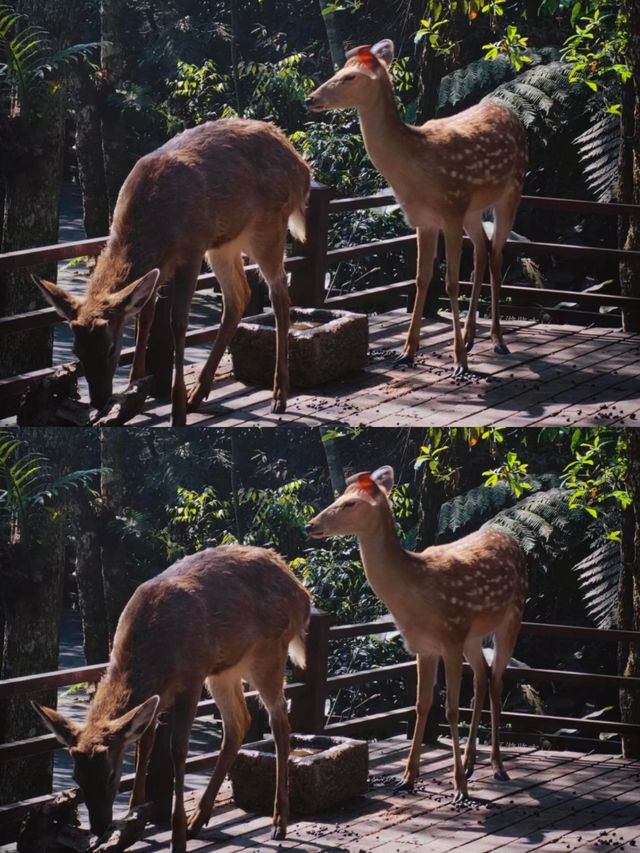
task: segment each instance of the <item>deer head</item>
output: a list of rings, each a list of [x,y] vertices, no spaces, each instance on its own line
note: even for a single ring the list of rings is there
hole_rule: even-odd
[[[347,60],[343,68],[311,94],[306,103],[309,109],[315,113],[331,109],[354,107],[358,109],[372,105],[378,96],[380,80],[388,80],[388,68],[394,57],[394,46],[391,40],[385,39],[372,46],[362,46],[352,49],[346,54]]]
[[[321,538],[338,535],[365,534],[376,529],[380,523],[381,515],[389,513],[389,494],[394,484],[394,472],[390,466],[383,466],[371,473],[367,472],[358,473],[348,479],[345,492],[328,507],[312,519],[306,527],[306,531],[311,538]]]
[[[100,290],[93,294],[90,287],[87,297],[83,300],[69,293],[62,288],[44,279],[33,278],[43,295],[63,319],[68,321],[74,335],[74,352],[81,362],[88,382],[91,404],[98,409],[102,408],[112,394],[113,379],[118,363],[125,324],[140,311],[154,293],[161,272],[156,268],[120,290],[107,292]]]
[[[112,821],[113,803],[118,790],[122,769],[122,762],[126,749],[140,738],[155,718],[160,700],[159,696],[155,695],[115,720],[97,720],[84,726],[66,718],[55,710],[31,703],[44,723],[60,742],[68,748],[74,762],[74,779],[82,791],[88,809],[92,833],[102,835]]]

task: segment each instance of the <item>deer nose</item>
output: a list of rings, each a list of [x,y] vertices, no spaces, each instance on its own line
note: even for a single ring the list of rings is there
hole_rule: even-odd
[[[305,103],[307,107],[312,107],[315,103],[315,95],[312,94],[306,98]]]
[[[314,526],[313,523],[307,523],[305,527],[305,532],[308,533],[312,532]]]

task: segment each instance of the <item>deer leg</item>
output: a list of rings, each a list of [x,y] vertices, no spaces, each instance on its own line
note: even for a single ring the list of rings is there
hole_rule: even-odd
[[[287,287],[287,279],[283,264],[287,224],[285,219],[276,232],[272,226],[267,234],[261,229],[259,240],[253,239],[251,253],[255,259],[268,285],[270,298],[276,321],[276,359],[272,403],[272,413],[284,413],[286,409],[289,380],[288,353],[288,339],[290,304]]]
[[[494,778],[501,781],[507,781],[509,777],[503,766],[500,749],[499,736],[503,682],[503,674],[511,658],[520,626],[520,616],[516,618],[510,618],[495,632],[493,661],[491,666],[490,683],[491,718],[492,734],[491,762],[494,773]]]
[[[240,252],[235,247],[232,253],[230,250],[208,251],[207,259],[221,287],[223,302],[223,313],[219,329],[211,351],[200,373],[199,378],[189,394],[187,406],[189,411],[194,411],[210,392],[216,370],[245,310],[250,298],[250,290],[244,270]]]
[[[464,227],[474,246],[474,262],[472,291],[469,308],[464,329],[464,340],[466,351],[471,351],[474,343],[476,331],[477,307],[482,284],[486,269],[488,255],[487,248],[487,238],[482,223],[482,214],[469,215],[465,220]]]
[[[462,648],[456,647],[448,648],[443,657],[445,666],[446,688],[446,716],[450,728],[452,741],[454,762],[454,786],[455,790],[454,803],[463,802],[467,796],[467,783],[462,762],[458,731],[459,709],[459,702],[461,683],[463,660]]]
[[[150,758],[153,748],[156,733],[155,724],[151,724],[138,741],[136,745],[136,769],[134,783],[129,802],[129,810],[133,809],[135,806],[143,804],[146,800],[146,777]]]
[[[459,295],[459,274],[463,235],[462,224],[456,221],[448,223],[444,230],[447,267],[446,278],[446,289],[450,300],[453,323],[454,341],[454,360],[455,364],[453,373],[454,377],[464,375],[467,371],[467,358],[462,333],[460,320],[458,299]]]
[[[172,828],[171,853],[185,853],[187,825],[184,803],[184,788],[185,766],[188,752],[190,733],[201,692],[199,684],[197,689],[179,695],[175,701],[171,737],[171,751],[174,770],[174,785],[175,797],[172,818]]]
[[[488,680],[488,667],[482,649],[482,645],[481,641],[472,641],[465,646],[464,653],[474,672],[474,691],[473,710],[468,739],[464,755],[463,766],[467,779],[472,776],[475,764],[477,744],[477,732],[486,696]]]
[[[220,753],[212,775],[188,824],[188,837],[196,837],[211,815],[217,794],[249,728],[251,718],[244,697],[241,680],[235,676],[207,678],[207,686],[221,713],[223,725],[223,738]]]
[[[397,362],[412,365],[415,354],[419,348],[421,327],[427,293],[433,274],[433,270],[437,247],[438,228],[417,228],[417,244],[418,252],[416,286],[416,292],[410,326],[407,339],[402,353]]]
[[[175,369],[172,387],[172,426],[184,426],[186,422],[187,395],[184,377],[184,365],[185,341],[188,325],[191,303],[202,261],[198,261],[182,268],[176,273],[171,292],[171,313],[170,320],[174,346],[174,363]]]
[[[156,299],[152,296],[140,311],[136,319],[136,342],[133,362],[129,374],[129,384],[146,375],[146,355],[148,342],[154,316]]]
[[[420,757],[426,724],[433,700],[433,695],[437,669],[438,657],[420,654],[417,657],[417,673],[418,679],[417,688],[416,719],[410,753],[404,774],[398,789],[403,790],[411,790],[419,774]]]
[[[257,689],[269,715],[270,725],[276,747],[276,791],[274,805],[272,839],[281,840],[286,837],[289,809],[288,782],[288,762],[290,742],[290,729],[287,711],[287,706],[283,691],[287,654],[287,644],[285,643],[275,658],[273,649],[267,659],[263,658],[256,660],[249,677],[252,684]]]
[[[492,298],[491,327],[491,335],[495,352],[501,354],[508,354],[509,350],[503,339],[500,324],[499,308],[502,277],[503,249],[513,225],[521,195],[520,189],[507,195],[494,206],[494,230],[491,241],[490,260],[490,271]]]

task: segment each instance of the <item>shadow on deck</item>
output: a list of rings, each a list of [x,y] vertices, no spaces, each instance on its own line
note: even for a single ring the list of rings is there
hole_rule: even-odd
[[[409,315],[401,309],[370,317],[370,364],[361,371],[309,393],[292,390],[286,416],[270,414],[270,389],[249,388],[233,378],[229,356],[225,356],[210,396],[199,412],[189,415],[188,424],[219,426],[287,425],[306,426],[340,422],[354,426],[461,426],[501,425],[506,426],[633,425],[640,421],[640,336],[613,329],[541,324],[532,321],[506,320],[503,325],[510,355],[495,355],[488,333],[488,321],[479,321],[478,337],[468,363],[474,374],[467,380],[452,380],[451,331],[450,324],[423,320],[422,345],[413,368],[393,366],[393,359],[402,347],[408,329]],[[169,425],[170,407],[152,400],[144,414],[130,422],[134,425]]]
[[[468,807],[451,806],[451,753],[444,748],[423,747],[422,775],[414,794],[393,795],[392,787],[408,756],[409,742],[401,736],[370,744],[370,791],[365,796],[312,820],[291,820],[286,842],[270,841],[270,817],[250,815],[232,805],[228,784],[223,789],[216,812],[199,839],[188,842],[188,851],[213,851],[223,853],[248,849],[269,849],[309,851],[377,851],[381,853],[403,853],[420,850],[441,851],[463,850],[484,853],[504,848],[508,853],[542,849],[546,851],[587,850],[630,850],[640,843],[640,763],[613,756],[546,751],[525,746],[503,750],[511,780],[507,783],[494,781],[488,760],[488,748],[483,748],[468,792],[477,800]],[[168,832],[152,832],[132,849],[151,852],[168,849]]]

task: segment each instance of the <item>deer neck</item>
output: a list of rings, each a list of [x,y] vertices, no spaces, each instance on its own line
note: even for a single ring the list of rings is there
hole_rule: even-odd
[[[405,578],[410,582],[409,565],[410,558],[407,551],[401,546],[391,512],[384,514],[380,523],[374,531],[359,536],[359,546],[364,569],[369,583],[376,594],[387,606],[392,613],[402,606],[404,585],[401,581]]]
[[[150,687],[143,686],[141,690],[140,679],[136,679],[134,673],[110,663],[106,673],[98,685],[95,696],[90,706],[86,724],[105,723],[117,719],[153,695],[155,691]]]
[[[372,104],[359,109],[360,125],[366,150],[372,162],[394,189],[402,185],[407,172],[408,140],[412,130],[400,117],[391,84],[384,81],[380,88],[378,97]]]

